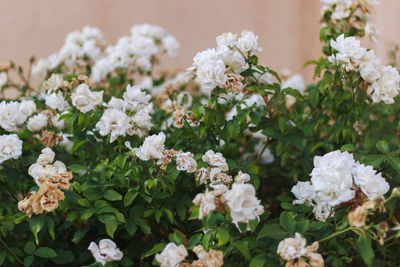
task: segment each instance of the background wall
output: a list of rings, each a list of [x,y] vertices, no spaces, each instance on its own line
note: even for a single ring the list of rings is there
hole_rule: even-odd
[[[45,57],[61,48],[66,35],[71,31],[79,29],[86,25],[99,27],[103,32],[107,43],[114,43],[120,36],[128,34],[132,25],[144,22],[164,27],[176,37],[181,45],[181,56],[177,59],[169,60],[163,65],[186,68],[191,65],[192,59],[197,51],[215,46],[215,37],[223,32],[239,32],[244,29],[250,29],[260,36],[259,40],[264,50],[259,53],[260,61],[276,70],[287,67],[296,72],[301,72],[310,78],[311,68],[305,70],[301,67],[305,61],[320,56],[319,27],[319,13],[320,4],[318,0],[136,0],[65,0],[61,1],[47,0],[24,1],[20,0],[0,0],[0,62],[11,59],[20,64],[25,65],[31,55]],[[381,37],[378,44],[367,43],[367,45],[374,48],[379,56],[387,58],[388,51],[395,42],[400,43],[400,18],[398,14],[400,7],[400,0],[382,0],[376,12],[376,21],[381,32]]]

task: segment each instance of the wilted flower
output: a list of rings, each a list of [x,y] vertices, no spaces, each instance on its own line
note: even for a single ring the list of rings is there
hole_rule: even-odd
[[[146,161],[151,159],[160,160],[162,159],[165,148],[164,143],[166,138],[164,133],[161,131],[158,135],[154,135],[146,137],[142,145],[138,148],[134,148],[133,151],[138,158]]]
[[[365,226],[366,215],[367,211],[374,208],[374,202],[370,200],[355,208],[357,209],[354,210],[349,212],[348,216],[349,224],[352,226],[357,227],[361,227]]]
[[[174,242],[173,244],[172,242],[167,244],[167,245],[161,253],[162,254],[156,254],[155,257],[156,261],[159,263],[161,267],[176,267],[187,257],[188,253],[186,249],[183,245],[177,246]]]
[[[117,247],[117,246],[112,240],[108,239],[101,239],[98,246],[95,242],[91,242],[88,248],[88,249],[92,254],[96,261],[97,262],[103,265],[104,265],[108,262],[119,261],[123,258],[123,254]]]

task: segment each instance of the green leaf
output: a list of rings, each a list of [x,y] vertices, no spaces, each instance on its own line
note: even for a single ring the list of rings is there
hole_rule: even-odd
[[[204,250],[208,250],[210,241],[213,235],[213,233],[214,232],[211,231],[207,232],[204,236],[202,240],[202,246],[206,249]]]
[[[353,152],[357,150],[354,144],[345,144],[347,145],[343,145],[340,149],[342,151],[344,151]]]
[[[104,198],[105,198],[110,201],[115,201],[122,200],[122,195],[117,192],[118,191],[112,190],[107,190],[104,194]]]
[[[251,260],[249,267],[263,267],[266,263],[267,261],[264,255],[259,255],[255,257]]]
[[[197,234],[193,236],[189,239],[187,247],[187,249],[191,250],[192,249],[200,242],[203,236],[202,234]]]
[[[137,225],[133,222],[131,221],[127,221],[129,222],[126,222],[125,226],[128,233],[132,236],[134,235],[137,229]]]
[[[49,217],[47,217],[47,222],[48,232],[54,241],[55,237],[55,232],[54,227],[55,229],[55,223],[53,219]]]
[[[23,263],[24,261],[24,266],[27,267],[32,265],[34,258],[34,256],[30,255],[26,257],[25,256]]]
[[[257,237],[257,239],[261,239],[266,237],[269,238],[276,240],[281,240],[287,237],[287,232],[283,231],[279,224],[266,224],[259,233]]]
[[[31,241],[29,241],[25,244],[24,249],[24,251],[28,254],[30,255],[34,253],[33,252],[37,249],[36,248],[35,244]]]
[[[161,251],[165,248],[166,244],[164,243],[161,243],[154,245],[153,248],[148,251],[144,256],[144,257],[148,257],[157,253]]]
[[[388,153],[390,152],[390,148],[388,144],[385,140],[380,140],[376,145],[377,149],[383,153],[387,154]]]
[[[51,259],[52,262],[59,265],[64,264],[72,263],[75,259],[75,257],[73,253],[71,251],[60,248],[62,249],[56,249],[57,257]]]
[[[217,230],[216,236],[218,240],[218,245],[221,246],[222,246],[228,242],[230,238],[230,234],[228,230],[223,228]]]
[[[86,171],[87,169],[87,167],[76,164],[75,164],[68,166],[68,169],[75,173],[79,173],[83,171]]]
[[[0,265],[1,267],[4,262],[6,258],[7,254],[8,253],[4,250],[0,250]]]
[[[238,249],[239,251],[246,259],[248,262],[250,259],[250,253],[247,241],[239,241],[234,244],[234,247]]]
[[[370,236],[362,235],[360,235],[356,243],[356,248],[359,254],[365,263],[366,264],[369,266],[373,263],[374,255],[375,257],[371,244],[371,240]]]
[[[38,248],[34,253],[35,256],[38,256],[44,258],[53,258],[57,256],[57,254],[52,248],[44,247],[40,247],[42,248]]]
[[[116,217],[113,215],[105,214],[103,214],[99,216],[99,221],[105,224],[107,233],[112,239],[114,234],[118,226],[118,223]]]
[[[43,215],[33,215],[31,219],[30,220],[30,229],[33,234],[35,238],[36,244],[38,244],[39,243],[37,235],[44,226],[45,224],[45,218],[47,218]]]
[[[395,157],[387,156],[387,162],[388,162],[390,166],[396,170],[400,170],[400,159],[399,157]]]
[[[294,219],[295,215],[293,212],[289,212],[285,211],[281,213],[279,221],[283,228],[289,232],[293,234],[295,232],[296,228],[296,222]]]
[[[77,143],[75,141],[73,144],[72,152],[76,152],[79,148],[80,147],[84,144],[88,142],[88,139],[84,139]]]

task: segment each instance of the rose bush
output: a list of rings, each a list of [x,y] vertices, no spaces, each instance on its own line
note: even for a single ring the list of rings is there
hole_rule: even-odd
[[[26,73],[12,62],[0,65],[0,88],[18,88],[19,98],[12,100],[2,100],[0,106],[0,266],[146,266],[159,265],[164,267],[191,266],[215,267],[222,266],[399,266],[398,249],[400,242],[400,148],[400,97],[400,77],[395,60],[389,65],[384,65],[371,49],[362,48],[359,39],[365,36],[377,41],[378,33],[371,20],[375,0],[323,0],[321,36],[324,56],[305,64],[315,66],[314,82],[306,85],[300,75],[274,71],[258,62],[259,45],[256,33],[244,30],[241,34],[225,33],[216,38],[216,47],[197,53],[187,71],[157,73],[154,69],[162,54],[178,56],[180,43],[163,28],[146,24],[133,26],[130,35],[120,38],[115,45],[106,46],[100,29],[89,27],[70,33],[60,51],[40,60],[30,59],[31,69]],[[31,73],[43,81],[38,89],[31,86]]]

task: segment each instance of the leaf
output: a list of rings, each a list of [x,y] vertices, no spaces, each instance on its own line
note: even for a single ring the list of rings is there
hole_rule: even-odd
[[[353,152],[357,150],[354,144],[345,144],[347,145],[343,145],[340,149],[342,151],[344,151]]]
[[[25,244],[24,249],[24,251],[28,254],[30,255],[34,253],[33,252],[37,249],[36,248],[35,244],[31,241],[29,241]]]
[[[118,191],[112,190],[107,190],[104,194],[104,198],[105,198],[110,201],[115,201],[122,200],[122,195],[117,192]]]
[[[211,231],[207,232],[204,236],[202,240],[202,246],[206,249],[204,250],[208,250],[210,240],[211,240],[213,233],[214,232]]]
[[[257,237],[257,239],[261,239],[267,237],[276,240],[281,240],[287,237],[287,232],[283,231],[279,224],[266,224],[259,233]]]
[[[79,148],[80,147],[87,142],[88,142],[88,139],[84,139],[77,143],[75,141],[73,144],[72,152],[76,152]]]
[[[55,223],[53,219],[49,217],[47,217],[47,220],[48,232],[54,241],[55,237],[55,233],[54,229],[55,227]]]
[[[6,258],[7,254],[8,253],[4,250],[0,250],[0,265],[1,267],[4,262]]]
[[[35,256],[38,256],[44,258],[52,258],[57,257],[57,253],[51,248],[45,247],[40,247],[42,248],[38,248],[34,253]]]
[[[361,257],[365,263],[369,266],[373,263],[374,255],[375,257],[371,244],[371,240],[370,236],[364,235],[360,235],[356,243],[356,248]]]
[[[193,236],[189,239],[187,249],[191,250],[192,249],[200,242],[203,236],[202,234],[197,234]]]
[[[240,242],[236,242],[234,245],[245,258],[249,261],[250,259],[250,253],[247,241],[238,241]]]
[[[385,140],[380,140],[376,145],[377,149],[383,153],[386,154],[390,152],[390,148],[388,144]]]
[[[396,170],[400,170],[400,158],[398,157],[394,157],[388,156],[387,158],[387,162],[388,162],[390,166]]]
[[[166,244],[164,243],[161,243],[154,245],[153,248],[148,251],[144,256],[144,257],[148,257],[157,253],[161,251],[165,248]]]
[[[295,215],[293,212],[289,212],[285,211],[281,213],[279,220],[280,223],[284,229],[293,234],[295,232],[296,226],[296,222],[294,219]]]
[[[44,227],[45,223],[45,216],[43,215],[34,215],[30,220],[30,229],[33,234],[35,238],[36,244],[38,244],[39,243],[38,238],[37,236],[41,229]]]
[[[76,164],[75,164],[68,166],[68,169],[75,173],[79,173],[83,171],[86,171],[87,169],[87,167]]]
[[[64,264],[72,263],[75,259],[75,257],[73,253],[72,252],[61,248],[56,250],[57,256],[57,257],[51,259],[52,262],[59,265]]]
[[[113,215],[105,214],[103,214],[99,216],[99,221],[105,224],[107,233],[112,239],[114,234],[118,226],[118,223],[115,216]]]
[[[230,238],[230,234],[228,230],[223,228],[222,228],[217,231],[216,236],[218,240],[218,245],[221,246],[222,246],[228,242]]]
[[[249,267],[263,267],[267,261],[264,255],[259,255],[255,257],[251,260]]]
[[[131,221],[127,221],[129,222],[126,222],[125,226],[128,233],[132,236],[134,235],[137,229],[137,227],[135,223]]]
[[[26,257],[25,256],[23,263],[24,261],[24,266],[27,267],[32,265],[34,258],[34,256],[30,255]]]

